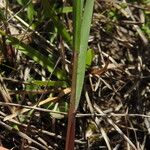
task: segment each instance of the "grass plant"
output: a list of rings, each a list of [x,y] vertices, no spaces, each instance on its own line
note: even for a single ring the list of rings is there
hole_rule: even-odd
[[[89,34],[91,25],[92,17],[93,12],[94,0],[85,0],[87,1],[82,0],[78,0],[73,2],[73,29],[73,54],[73,65],[72,84],[71,89],[72,89],[70,101],[70,105],[68,119],[68,125],[66,141],[66,150],[73,150],[74,148],[75,124],[75,116],[80,100],[82,90],[84,81],[86,65],[86,55],[88,44]]]

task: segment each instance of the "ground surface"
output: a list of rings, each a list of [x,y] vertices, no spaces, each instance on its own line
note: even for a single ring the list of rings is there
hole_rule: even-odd
[[[107,1],[96,0],[95,4],[89,42],[89,47],[92,52],[92,61],[87,67],[81,101],[77,112],[75,144],[75,149],[80,150],[104,150],[108,149],[121,150],[135,149],[135,147],[139,150],[148,150],[150,145],[149,127],[150,127],[149,111],[150,107],[150,34],[150,5],[147,0],[131,1]],[[6,31],[8,35],[15,37],[21,42],[25,44],[23,51],[15,42],[7,43],[7,36],[1,36],[0,73],[0,144],[5,147],[11,149],[48,149],[63,150],[65,146],[65,141],[67,126],[67,113],[61,114],[53,113],[49,110],[60,112],[67,112],[67,109],[70,97],[71,69],[71,61],[72,53],[66,42],[58,32],[50,16],[47,15],[43,16],[44,10],[40,1],[33,1],[34,10],[26,5],[21,5],[14,0],[9,3],[7,10],[12,10],[5,13],[5,4],[1,2],[2,13],[7,19],[2,18],[1,26],[1,30]],[[49,59],[55,64],[54,68],[59,68],[66,72],[67,81],[59,78],[54,74],[49,73],[48,70],[41,66],[40,62],[35,61],[37,56],[33,55],[31,47],[35,49],[46,59],[49,55]],[[66,26],[68,32],[72,33],[72,17],[71,13],[61,14],[58,13],[59,20]],[[53,3],[53,0],[51,4],[56,10],[65,6],[71,6],[70,3],[58,1]],[[37,109],[33,111],[31,107],[37,105]],[[38,34],[33,32],[33,25]],[[15,18],[15,14],[23,20]],[[23,21],[27,21],[28,25],[24,25]],[[14,117],[8,116],[14,113]],[[43,101],[48,99],[48,102]]]

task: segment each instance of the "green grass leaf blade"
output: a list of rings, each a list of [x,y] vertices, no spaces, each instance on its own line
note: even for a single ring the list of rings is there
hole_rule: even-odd
[[[34,16],[36,13],[34,9],[33,4],[34,3],[30,2],[27,8],[27,16],[30,22],[32,22],[34,18]]]
[[[74,38],[73,42],[74,48],[75,51],[79,51],[80,42],[81,32],[81,28],[82,16],[83,6],[84,0],[79,0],[81,1],[74,1],[74,12],[73,10],[74,19],[73,24],[74,22],[74,31],[73,29],[74,36],[73,34]]]
[[[77,109],[79,104],[81,93],[83,85],[85,72],[86,66],[86,53],[88,45],[89,34],[91,25],[91,21],[93,12],[94,0],[87,0],[85,4],[85,6],[82,20],[81,29],[81,35],[79,51],[78,60],[77,71],[77,75],[76,92],[76,99],[75,106],[76,104],[75,108]]]
[[[93,49],[88,49],[88,51],[86,53],[86,68],[87,70],[90,66],[94,57],[95,56],[94,51]]]
[[[45,15],[46,13],[48,17],[52,17],[50,18],[52,19],[55,26],[58,30],[58,33],[62,36],[66,43],[70,46],[72,46],[72,40],[70,35],[67,31],[65,27],[60,21],[56,14],[56,13],[52,7],[51,6],[48,0],[42,0],[42,4],[45,12]]]
[[[67,14],[68,13],[72,13],[73,9],[72,7],[64,7],[62,8],[56,9],[57,14],[66,13]]]
[[[76,122],[75,114],[77,110],[79,103],[82,89],[84,80],[86,64],[86,54],[90,29],[92,17],[94,2],[94,0],[86,0],[86,4],[85,1],[83,0],[75,0],[73,4],[74,4],[74,10],[73,8],[74,16],[74,25],[73,46],[74,53],[73,60],[73,67],[72,84],[71,89],[72,89],[70,101],[70,105],[68,117],[68,123],[67,134],[65,150],[73,150],[74,148],[75,127],[75,120]],[[83,8],[84,5],[85,7]],[[84,9],[84,14],[83,12]]]
[[[62,80],[66,80],[67,79],[66,74],[64,71],[58,68],[54,70],[55,62],[51,61],[51,59],[50,58],[43,55],[39,52],[33,48],[28,45],[27,45],[20,41],[18,39],[11,36],[6,35],[6,33],[4,31],[0,30],[0,34],[4,36],[7,36],[8,42],[13,45],[16,49],[20,51],[32,59],[43,67],[46,68],[51,74],[53,71],[54,76],[55,74],[57,78]]]
[[[68,86],[66,82],[64,81],[50,81],[52,80],[48,81],[34,80],[30,82],[30,83],[40,86],[44,86],[48,87],[46,86],[50,87],[48,86],[55,87],[67,87]]]

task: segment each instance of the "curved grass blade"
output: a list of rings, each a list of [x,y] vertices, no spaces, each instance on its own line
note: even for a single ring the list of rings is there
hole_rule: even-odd
[[[0,34],[6,36],[7,36],[8,42],[14,46],[15,48],[23,53],[28,56],[43,67],[46,68],[50,73],[54,72],[53,73],[58,79],[65,80],[67,79],[66,76],[65,72],[62,70],[58,68],[54,70],[55,62],[51,61],[51,59],[50,58],[43,55],[38,51],[28,45],[27,45],[20,41],[18,39],[11,36],[7,35],[6,34],[4,31],[0,30]]]

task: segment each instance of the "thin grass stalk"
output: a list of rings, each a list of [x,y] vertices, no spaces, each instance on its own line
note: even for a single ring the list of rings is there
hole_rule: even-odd
[[[68,125],[67,129],[66,144],[65,150],[72,150],[74,149],[74,145],[75,129],[75,121],[76,123],[75,114],[75,105],[76,89],[76,84],[77,62],[77,58],[78,56],[77,51],[80,41],[80,26],[79,26],[81,22],[82,14],[82,3],[78,1],[74,1],[73,12],[74,21],[73,42],[74,53],[73,58],[73,66],[72,83],[72,88],[71,86],[72,91],[71,92],[70,105],[68,117]],[[78,10],[78,15],[77,13]],[[77,37],[78,34],[78,39]]]
[[[68,117],[68,124],[66,141],[66,145],[65,150],[72,150],[74,149],[75,133],[75,124],[76,120],[75,117],[76,111],[78,107],[82,89],[83,84],[84,80],[85,71],[85,67],[86,53],[88,42],[90,28],[92,15],[93,10],[94,0],[86,0],[86,3],[85,2],[85,0],[75,0],[73,4],[74,21],[73,28],[74,26],[73,43],[73,54],[74,52],[73,61],[73,65],[72,84],[72,88],[71,86],[72,91],[71,92],[70,105]],[[84,13],[83,10],[83,6],[84,8]],[[82,69],[84,70],[79,70]]]

